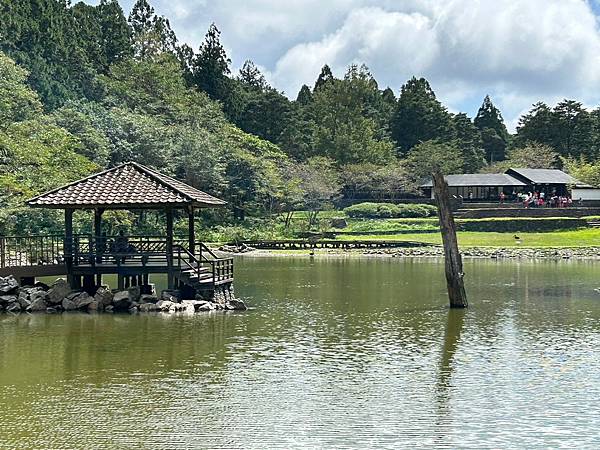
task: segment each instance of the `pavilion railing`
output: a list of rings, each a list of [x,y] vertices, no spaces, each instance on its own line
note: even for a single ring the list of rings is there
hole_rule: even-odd
[[[31,235],[27,236],[0,236],[0,268],[21,267],[47,265],[57,265],[64,264],[64,255],[65,239],[64,235]],[[75,235],[74,239],[80,237]]]
[[[65,256],[70,258],[73,265],[115,264],[120,265],[134,262],[143,264],[156,263],[166,264],[168,243],[166,236],[102,236],[80,235],[73,237],[72,244],[66,246]],[[173,240],[173,245],[181,245],[188,240],[177,236]]]
[[[202,268],[207,268],[208,272],[207,276],[211,279],[213,285],[222,282],[233,280],[234,270],[234,260],[232,257],[220,258],[209,248],[204,244],[198,243],[200,251],[198,255],[194,255],[182,245],[176,245],[175,248],[176,253],[175,260],[178,270],[187,270],[194,274],[199,281],[206,275]]]
[[[36,266],[45,265],[61,265],[68,262],[74,266],[106,264],[125,265],[130,264],[142,266],[152,264],[167,265],[169,260],[167,249],[168,245],[166,236],[129,236],[125,238],[117,236],[93,236],[89,234],[77,234],[68,240],[62,235],[0,236],[0,268]],[[194,269],[199,275],[209,273],[214,283],[233,279],[233,258],[221,258],[203,243],[197,242],[194,254],[187,249],[188,241],[186,237],[177,236],[173,240],[171,259],[172,266],[177,270]]]

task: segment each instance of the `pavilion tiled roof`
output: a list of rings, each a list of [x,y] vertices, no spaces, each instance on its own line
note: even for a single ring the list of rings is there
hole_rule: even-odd
[[[75,208],[79,209],[96,208],[114,209],[125,208],[148,208],[181,207],[191,206],[196,207],[213,207],[224,206],[226,202],[210,195],[173,178],[134,162],[128,162],[40,195],[31,199],[27,202],[29,206],[47,208]]]

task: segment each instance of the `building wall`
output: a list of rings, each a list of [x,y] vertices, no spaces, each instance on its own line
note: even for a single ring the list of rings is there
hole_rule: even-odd
[[[600,200],[600,189],[583,189],[573,188],[571,192],[572,192],[572,199],[575,201],[580,199],[585,201],[588,200]]]

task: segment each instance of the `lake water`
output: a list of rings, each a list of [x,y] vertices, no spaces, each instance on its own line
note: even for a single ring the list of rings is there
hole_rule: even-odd
[[[297,258],[246,258],[236,261],[236,292],[253,308],[245,313],[174,316],[87,315],[83,314],[0,316],[0,448],[104,448],[329,448],[588,447],[600,447],[600,303],[600,263],[567,261],[531,262],[466,260],[469,311],[448,311],[442,262],[430,260],[301,257]]]

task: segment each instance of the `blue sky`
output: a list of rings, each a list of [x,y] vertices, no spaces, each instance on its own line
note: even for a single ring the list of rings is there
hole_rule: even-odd
[[[157,12],[168,17],[180,40],[197,48],[212,21],[222,30],[222,39],[236,71],[248,58],[260,66],[273,86],[294,98],[302,83],[313,84],[323,64],[328,63],[337,76],[342,76],[349,63],[366,63],[382,87],[391,86],[397,94],[404,82],[413,75],[426,77],[431,83],[437,95],[451,111],[463,111],[473,116],[487,93],[501,109],[510,130],[514,130],[519,116],[538,100],[553,104],[565,97],[578,99],[590,108],[600,104],[600,33],[599,28],[600,0],[274,0],[150,0]],[[121,0],[124,12],[128,15],[134,0]]]

